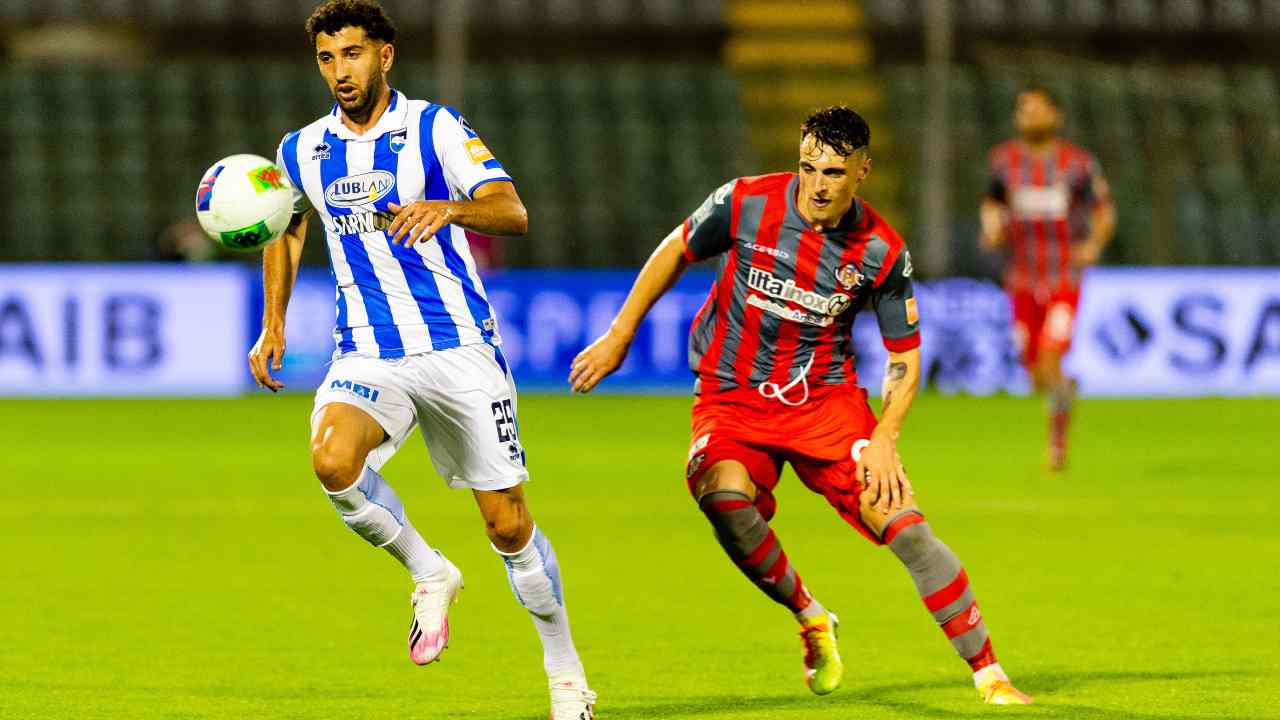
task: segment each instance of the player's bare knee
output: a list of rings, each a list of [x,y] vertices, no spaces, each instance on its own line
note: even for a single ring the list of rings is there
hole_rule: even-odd
[[[349,487],[359,479],[365,463],[365,457],[358,454],[354,448],[344,447],[339,443],[329,441],[312,444],[312,455],[313,470],[325,489],[331,492],[338,492]]]
[[[736,461],[727,460],[716,463],[710,467],[696,483],[693,495],[696,502],[701,503],[702,498],[711,492],[728,491],[739,492],[754,502],[756,495],[756,488],[745,466]]]
[[[504,508],[504,511],[485,518],[486,533],[493,545],[505,552],[513,552],[520,549],[527,543],[532,532],[532,521],[523,506],[513,507]]]

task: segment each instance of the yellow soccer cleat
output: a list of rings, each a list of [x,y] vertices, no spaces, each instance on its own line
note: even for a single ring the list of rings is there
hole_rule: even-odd
[[[1018,690],[998,666],[989,666],[979,672],[975,680],[975,684],[985,703],[995,705],[1028,705],[1033,703],[1033,699],[1028,695]]]
[[[804,644],[805,681],[810,690],[817,695],[829,694],[839,687],[843,678],[844,668],[838,651],[837,642],[838,618],[834,613],[827,613],[819,617],[804,623],[800,635]]]

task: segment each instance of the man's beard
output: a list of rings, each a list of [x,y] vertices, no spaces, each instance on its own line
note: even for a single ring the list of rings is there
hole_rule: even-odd
[[[334,91],[335,98],[348,118],[357,123],[363,123],[368,121],[382,91],[383,85],[380,76],[376,75],[369,80],[366,86],[366,91],[356,107],[350,107],[343,106],[341,100],[337,98],[336,87]]]

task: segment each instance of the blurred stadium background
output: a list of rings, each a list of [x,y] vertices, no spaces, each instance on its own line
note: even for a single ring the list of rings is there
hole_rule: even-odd
[[[793,630],[721,558],[682,488],[687,401],[690,384],[683,342],[710,275],[694,271],[654,311],[622,372],[602,387],[629,395],[588,399],[561,397],[570,358],[607,324],[639,265],[664,234],[728,177],[793,168],[799,123],[811,108],[844,101],[870,119],[875,167],[864,193],[905,235],[916,256],[928,385],[904,436],[904,455],[942,533],[967,559],[1007,663],[1046,706],[1036,716],[1109,719],[1276,718],[1280,579],[1258,565],[1279,552],[1274,440],[1280,391],[1280,0],[383,0],[401,32],[393,86],[461,109],[512,174],[532,216],[528,238],[477,241],[491,257],[487,280],[521,390],[521,413],[540,521],[552,528],[575,607],[575,631],[603,700],[601,718],[961,717],[978,712],[957,665],[909,590],[815,499],[785,483],[779,527],[811,586],[825,587],[851,614],[866,606],[867,583],[885,584],[884,620],[855,626],[845,657],[873,656],[893,670],[855,678],[820,711],[800,686]],[[0,611],[17,620],[0,650],[0,717],[402,717],[410,693],[434,692],[421,717],[544,717],[535,648],[466,500],[439,487],[419,448],[407,446],[388,471],[408,504],[470,574],[455,649],[427,680],[400,657],[402,579],[341,529],[312,484],[304,442],[309,397],[332,351],[333,289],[315,222],[288,319],[287,398],[254,395],[244,359],[261,319],[258,256],[216,252],[194,224],[193,194],[205,168],[230,153],[273,155],[280,138],[330,107],[301,26],[314,0],[2,0],[0,15],[0,397],[0,419],[14,501],[1,504]],[[986,150],[1012,134],[1013,97],[1029,81],[1049,86],[1064,102],[1067,136],[1098,155],[1118,203],[1118,235],[1087,281],[1071,363],[1088,398],[1078,406],[1075,468],[1057,482],[1039,476],[1043,414],[1015,357],[996,259],[978,251],[977,199],[987,184]],[[674,585],[722,598],[719,610],[770,630],[732,643],[681,599],[618,591],[651,584],[651,567],[663,567]],[[857,335],[862,381],[878,388],[883,353],[873,323]],[[361,608],[362,642],[326,630],[354,627],[346,608]],[[618,563],[617,538],[637,538],[635,562]],[[98,395],[161,395],[177,399],[46,399]],[[1167,396],[1254,395],[1260,398],[1153,400]]]
[[[793,167],[798,122],[815,106],[844,101],[867,115],[873,128],[874,175],[863,192],[913,244],[920,277],[938,282],[927,353],[936,385],[979,392],[1026,387],[1004,339],[1007,311],[993,287],[1000,261],[978,250],[977,198],[987,184],[987,149],[1012,134],[1011,110],[1016,91],[1031,81],[1050,87],[1065,103],[1066,135],[1097,154],[1113,186],[1120,223],[1105,264],[1128,267],[1277,267],[1280,262],[1280,75],[1274,40],[1280,35],[1280,4],[1272,0],[811,0],[502,0],[415,3],[385,3],[403,31],[394,85],[461,108],[515,177],[532,216],[530,235],[517,241],[475,240],[493,270],[569,271],[636,268],[669,228],[728,177]],[[0,194],[1,259],[13,284],[36,263],[177,261],[253,265],[257,258],[216,251],[199,233],[191,210],[194,185],[216,158],[247,150],[271,157],[282,134],[318,116],[329,103],[300,26],[312,2],[125,0],[38,2],[11,0],[0,9],[4,57],[0,80],[8,104],[0,122],[0,166],[11,190]],[[1116,293],[1152,281],[1168,297],[1127,300],[1108,290],[1087,293],[1078,337],[1098,339],[1098,358],[1076,359],[1078,368],[1110,360],[1109,375],[1164,373],[1154,391],[1239,394],[1280,385],[1280,310],[1258,289],[1276,273],[1187,272],[1121,274],[1110,281]],[[528,383],[549,385],[602,320],[626,276],[515,274],[491,284],[506,303],[517,366]],[[91,357],[96,353],[24,335],[24,321],[58,338],[94,331],[95,310],[76,305],[76,318],[46,289],[48,312],[10,310],[0,384],[7,392],[95,392],[96,381],[45,382],[23,355]],[[317,380],[315,360],[327,354],[324,272],[306,278],[291,342],[298,379]],[[662,329],[654,367],[632,367],[638,385],[685,389],[679,337],[705,283],[693,281]],[[159,309],[116,305],[120,341]],[[523,368],[520,337],[529,322],[544,328],[533,367]],[[132,367],[121,392],[182,391],[182,384],[147,384]],[[244,336],[255,336],[253,289],[216,302],[250,303]],[[315,226],[304,262],[321,269],[327,260]],[[880,357],[871,341],[864,372],[875,382]],[[1085,392],[1132,387],[1086,380]],[[583,293],[575,279],[598,281],[597,292]],[[145,360],[150,349],[141,339],[131,352]],[[141,274],[120,281],[136,289]]]

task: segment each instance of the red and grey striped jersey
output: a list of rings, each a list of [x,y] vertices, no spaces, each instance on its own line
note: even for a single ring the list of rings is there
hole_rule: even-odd
[[[796,379],[803,370],[809,386],[833,385],[856,382],[851,325],[857,312],[869,304],[875,309],[886,348],[903,352],[919,346],[918,313],[910,279],[913,269],[904,241],[869,205],[857,198],[839,227],[819,232],[801,216],[795,204],[799,177],[793,172],[735,179],[715,191],[683,224],[686,260],[695,261],[718,257],[717,279],[694,321],[689,342],[689,365],[698,378],[698,393],[775,383],[780,387]]]
[[[1079,286],[1080,272],[1071,263],[1072,244],[1088,237],[1092,208],[1109,199],[1109,192],[1099,164],[1092,154],[1062,139],[1053,151],[1044,155],[1033,154],[1021,140],[1014,139],[996,146],[990,154],[990,173],[989,196],[1008,208],[1005,282],[1011,289],[1052,290]]]

